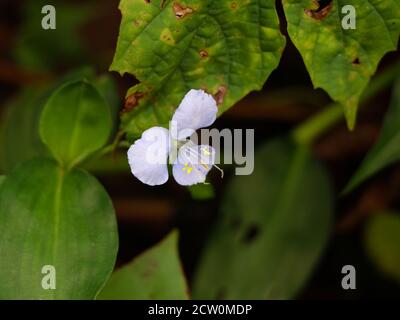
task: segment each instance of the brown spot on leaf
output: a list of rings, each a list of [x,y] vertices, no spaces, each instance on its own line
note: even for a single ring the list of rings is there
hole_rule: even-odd
[[[150,260],[147,265],[147,267],[142,273],[143,278],[150,278],[159,267],[159,263],[155,260]]]
[[[237,10],[237,6],[238,6],[236,2],[231,2],[231,6],[230,4],[231,9],[235,10],[236,8]]]
[[[146,3],[150,3],[150,0],[144,0],[145,2]]]
[[[228,89],[227,88],[227,87],[223,85],[219,87],[217,92],[214,96],[215,99],[217,103],[217,105],[221,105],[224,101],[224,99]]]
[[[173,10],[177,19],[181,19],[185,17],[185,16],[193,13],[193,9],[189,7],[184,7],[178,3],[176,2],[174,2],[173,6]]]
[[[201,50],[200,53],[199,53],[202,58],[204,58],[208,57],[209,54],[208,53],[206,50]]]
[[[333,7],[333,1],[331,0],[326,1],[322,0],[313,0],[314,5],[318,7],[317,9],[306,9],[304,10],[305,14],[312,18],[317,20],[321,20],[328,16],[328,15],[331,11]]]
[[[139,103],[139,101],[144,95],[144,94],[140,92],[137,92],[130,95],[126,98],[124,107],[121,112],[121,114],[132,111]]]

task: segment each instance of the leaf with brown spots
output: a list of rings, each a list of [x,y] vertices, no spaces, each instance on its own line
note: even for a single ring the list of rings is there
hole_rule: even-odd
[[[173,6],[173,10],[177,19],[181,19],[188,15],[193,13],[193,9],[189,7],[184,7],[178,3],[176,2],[174,2]]]
[[[317,20],[321,20],[325,18],[331,11],[332,10],[333,2],[334,1],[330,0],[330,2],[324,6],[321,5],[323,4],[318,4],[319,8],[315,10],[313,9],[305,9],[305,13],[309,16]]]
[[[139,99],[143,97],[144,94],[140,92],[137,92],[130,95],[126,98],[123,110],[122,109],[121,113],[129,112],[135,108],[139,103]]]
[[[250,92],[261,89],[269,75],[278,65],[285,42],[284,38],[280,32],[278,19],[275,9],[275,1],[269,0],[250,1],[246,0],[223,0],[219,1],[209,0],[171,0],[167,1],[153,0],[148,4],[141,0],[122,0],[120,4],[122,19],[117,48],[111,70],[117,71],[121,74],[130,73],[139,80],[140,84],[130,89],[126,97],[138,92],[145,94],[138,101],[134,100],[134,109],[122,115],[121,130],[126,132],[129,140],[138,139],[144,130],[154,126],[167,126],[175,110],[189,89],[203,89],[212,94],[219,92],[219,116]],[[138,26],[134,21],[141,21]],[[221,91],[221,87],[227,90]]]
[[[396,50],[400,32],[400,0],[319,0],[283,0],[283,5],[288,25],[288,32],[291,39],[300,52],[315,87],[324,89],[336,101],[343,105],[348,124],[351,129],[355,126],[357,110],[360,97],[366,88],[372,75],[374,74],[381,59],[387,52]],[[352,5],[356,12],[356,29],[342,29],[342,20],[348,16],[348,12],[342,13],[342,7]]]
[[[222,86],[219,87],[217,92],[214,97],[217,103],[217,105],[219,105],[223,104],[225,96],[227,92],[227,87],[222,85]]]
[[[204,58],[208,57],[208,52],[206,50],[202,50],[200,51],[200,55],[203,59]]]

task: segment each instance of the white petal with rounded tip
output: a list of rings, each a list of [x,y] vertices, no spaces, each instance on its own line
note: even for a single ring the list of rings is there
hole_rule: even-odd
[[[160,127],[154,127],[143,132],[142,137],[135,142],[128,150],[128,159],[132,174],[142,182],[152,186],[164,184],[168,179],[168,171],[167,162],[169,150],[169,132],[167,129]]]
[[[187,138],[195,131],[201,128],[210,126],[216,119],[218,110],[216,102],[212,95],[208,94],[202,90],[195,90],[193,89],[188,92],[175,112],[172,119],[172,123],[176,125],[177,131],[177,139],[180,140]]]
[[[173,167],[173,175],[175,179],[179,184],[187,186],[205,182],[207,174],[211,169],[214,163],[215,159],[215,149],[210,146],[206,145],[196,145],[192,143],[188,143],[180,148],[177,160]]]

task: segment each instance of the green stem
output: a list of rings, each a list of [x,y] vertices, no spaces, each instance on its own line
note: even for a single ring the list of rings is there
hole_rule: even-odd
[[[334,126],[339,121],[343,118],[343,108],[341,104],[337,103],[333,103],[307,121],[299,125],[291,134],[297,143],[305,145],[309,145],[315,141],[319,136]],[[365,91],[360,100],[360,104],[365,103],[370,98],[374,96],[380,92],[393,82],[393,81],[400,73],[400,63],[399,63],[387,68],[380,74],[373,79],[368,87]]]

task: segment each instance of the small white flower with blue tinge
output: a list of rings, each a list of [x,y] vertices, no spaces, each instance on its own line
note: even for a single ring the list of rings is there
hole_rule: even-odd
[[[207,145],[198,145],[187,139],[198,129],[210,126],[216,119],[218,109],[214,98],[202,90],[195,90],[193,89],[188,92],[175,112],[170,125],[170,130],[160,127],[153,127],[143,132],[142,137],[131,146],[128,151],[128,158],[132,173],[136,177],[142,182],[152,186],[164,184],[168,179],[168,159],[173,166],[172,173],[175,179],[179,184],[187,186],[205,182],[206,176],[213,166],[215,166],[215,149]]]

